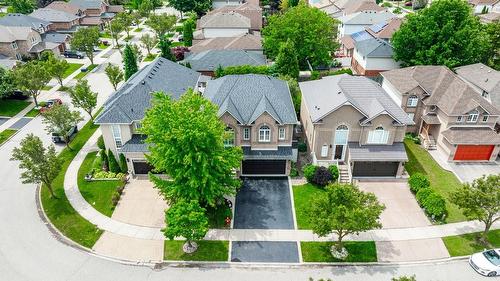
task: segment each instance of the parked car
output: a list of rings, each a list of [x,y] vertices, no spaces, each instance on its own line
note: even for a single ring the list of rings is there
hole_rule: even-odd
[[[27,96],[23,91],[18,90],[14,90],[7,98],[9,99],[18,100],[25,100],[29,98],[28,94]]]
[[[56,104],[62,104],[62,101],[59,99],[51,99],[46,102],[42,104],[44,105],[40,108],[40,112],[42,112],[42,113],[47,110],[54,106]]]
[[[61,135],[57,133],[52,133],[51,137],[53,142],[56,143],[65,143],[65,138]],[[75,125],[68,131],[69,137],[70,135],[69,140],[73,139],[78,131],[77,126]]]
[[[409,1],[405,3],[404,6],[409,7],[413,6],[412,5],[412,3],[413,2]]]
[[[67,50],[62,54],[67,58],[75,58],[82,59],[86,56],[81,52],[72,50]]]
[[[500,249],[489,249],[491,250],[486,250],[482,252],[474,254],[469,258],[469,263],[474,270],[480,274],[486,276],[490,277],[500,275]]]

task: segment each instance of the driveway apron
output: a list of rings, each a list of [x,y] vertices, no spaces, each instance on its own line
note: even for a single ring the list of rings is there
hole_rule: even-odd
[[[257,262],[280,263],[299,263],[298,247],[296,242],[283,242],[261,241],[234,241],[232,244],[231,262]]]

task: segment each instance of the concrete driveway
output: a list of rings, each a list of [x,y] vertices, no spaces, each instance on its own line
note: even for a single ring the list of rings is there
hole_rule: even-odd
[[[287,178],[266,178],[257,177],[253,178],[244,178],[242,187],[239,191],[236,197],[234,223],[233,227],[236,229],[294,229],[294,222],[293,217],[289,183]]]

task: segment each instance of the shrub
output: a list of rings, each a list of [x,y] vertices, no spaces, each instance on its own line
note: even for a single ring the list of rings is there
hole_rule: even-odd
[[[124,189],[124,185],[119,185],[121,186],[117,186],[116,191],[117,193],[121,195],[122,194]]]
[[[124,174],[128,172],[128,167],[127,163],[126,158],[123,153],[120,153],[119,157],[121,172],[122,173]]]
[[[304,176],[309,183],[313,183],[314,176],[316,171],[318,168],[318,167],[311,164],[308,164],[303,167],[303,172]]]
[[[426,188],[430,186],[430,183],[427,177],[424,175],[420,173],[413,173],[415,174],[411,175],[408,181],[411,191],[415,193],[419,193],[417,192],[422,188]]]
[[[398,7],[394,9],[393,12],[395,14],[402,14],[402,9],[399,7]]]
[[[102,150],[105,149],[105,145],[104,140],[102,135],[98,138],[97,143],[98,148]]]
[[[296,167],[296,162],[292,162],[291,164],[290,177],[297,177],[299,175],[298,172],[297,168]]]
[[[121,170],[119,165],[117,161],[115,156],[114,155],[111,150],[108,150],[108,155],[109,171],[113,172],[114,173],[119,173]]]
[[[317,80],[321,78],[321,75],[319,71],[312,71],[311,74],[310,80]]]
[[[346,74],[353,75],[352,70],[349,68],[345,68],[347,69],[342,69],[334,71],[330,71],[326,74],[329,76],[333,76],[335,75]]]
[[[298,145],[298,151],[301,152],[306,152],[307,150],[307,146],[305,142],[299,142]]]
[[[329,170],[325,167],[317,167],[313,177],[313,183],[319,186],[323,187],[330,183],[333,179],[332,175]]]
[[[447,213],[446,206],[446,202],[442,196],[434,192],[432,192],[426,198],[424,203],[424,207],[427,213],[434,219],[436,218],[439,219],[443,218],[446,214]]]
[[[392,4],[388,2],[384,2],[382,5],[382,7],[392,7],[393,5]]]
[[[114,193],[113,193],[112,197],[111,201],[112,199],[112,205],[115,206],[116,206],[119,201],[121,195],[117,192],[116,192]]]
[[[416,198],[420,205],[423,206],[429,195],[434,192],[431,188],[421,188],[416,194]]]
[[[100,156],[96,156],[93,161],[92,166],[92,170],[95,171],[101,171],[102,169],[103,164],[102,163],[102,158]]]
[[[103,148],[100,152],[102,166],[102,170],[107,171],[109,168],[109,163],[106,151]]]
[[[335,165],[330,165],[328,168],[329,171],[332,177],[332,181],[334,182],[337,181],[337,180],[339,176],[339,171],[337,166]]]

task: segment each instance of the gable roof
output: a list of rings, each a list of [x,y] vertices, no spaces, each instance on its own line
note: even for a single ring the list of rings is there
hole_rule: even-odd
[[[209,81],[203,95],[208,99],[219,106],[219,117],[228,112],[241,124],[249,125],[264,113],[270,114],[275,120],[281,124],[297,124],[297,119],[288,86],[286,82],[270,76],[254,74],[248,74],[244,75],[230,75]]]
[[[232,11],[230,12],[220,12],[202,17],[199,22],[199,28],[246,28],[251,29],[251,22],[249,18],[242,15],[238,13]]]
[[[459,67],[454,70],[458,76],[476,86],[482,90],[488,93],[493,104],[499,106],[500,104],[500,71],[497,71],[481,63],[476,63],[478,64],[473,64]]]
[[[372,25],[364,29],[373,36],[379,38],[384,39],[388,39],[392,38],[392,36],[400,27],[402,23],[403,19],[399,18],[393,18],[386,21]]]
[[[408,116],[391,98],[378,84],[368,78],[361,76],[353,76],[346,74],[341,75],[327,76],[319,80],[300,82],[299,85],[302,93],[302,97],[307,106],[312,121],[317,122],[332,112],[344,105],[351,105],[364,115],[364,118],[360,120],[361,124],[365,124],[374,118],[382,114],[387,114],[400,124],[410,125],[415,124]]]
[[[81,11],[80,7],[76,6],[64,1],[54,1],[45,7],[45,8],[62,11],[71,14],[76,15]]]
[[[416,87],[420,87],[429,95],[422,100],[427,105],[436,105],[446,114],[450,116],[456,116],[465,114],[475,108],[480,107],[491,115],[500,115],[500,111],[489,103],[488,101],[479,95],[465,82],[461,80],[458,76],[445,66],[416,66],[392,70],[381,73],[383,79],[387,79],[400,93],[404,94]]]
[[[83,9],[100,9],[102,4],[102,0],[71,0],[68,2],[72,5],[79,7]]]
[[[392,58],[393,54],[393,49],[391,45],[383,40],[376,38],[372,38],[364,40],[354,42],[355,48],[359,54],[360,54],[364,57],[370,58]]]
[[[191,68],[197,71],[212,71],[216,69],[219,65],[223,67],[233,66],[248,65],[252,65],[257,66],[266,64],[266,59],[262,52],[253,51],[237,50],[209,50],[198,53],[189,55],[183,62],[190,62]]]
[[[387,11],[378,12],[370,11],[363,11],[344,16],[338,19],[344,24],[351,25],[370,25],[391,19],[397,16]]]
[[[37,29],[41,27],[41,26],[46,27],[52,24],[48,21],[30,16],[18,13],[10,13],[0,18],[0,25],[5,26],[10,26],[29,27]]]
[[[262,8],[258,5],[253,4],[249,2],[246,2],[237,6],[229,5],[223,6],[214,10],[210,11],[205,15],[201,18],[207,18],[213,15],[221,12],[224,13],[232,12],[240,14],[250,19],[252,29],[256,29],[261,30],[263,21],[262,14]]]
[[[151,106],[152,93],[161,91],[172,96],[172,98],[177,99],[189,88],[195,89],[200,74],[188,68],[163,58],[159,57],[135,74],[124,84],[108,99],[104,105],[104,109],[95,120],[95,124],[129,124],[135,120],[139,120],[143,119],[145,111]]]
[[[198,42],[189,48],[191,53],[197,53],[210,50],[246,50],[261,51],[262,49],[261,36],[258,34],[247,34],[237,37],[222,37],[208,38]]]
[[[70,22],[79,19],[79,17],[73,14],[68,13],[63,11],[46,8],[42,8],[40,9],[34,10],[30,15],[30,16],[41,19],[51,22]]]
[[[365,11],[376,11],[378,12],[382,11],[386,11],[387,9],[378,5],[375,1],[369,1],[365,0],[363,1],[352,1],[347,3],[344,10],[344,14],[348,15],[351,14],[358,12]]]
[[[3,42],[10,43],[14,41],[22,41],[27,40],[28,36],[33,30],[31,27],[17,26],[0,26],[0,42]]]

